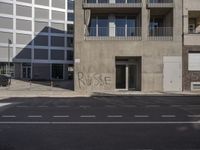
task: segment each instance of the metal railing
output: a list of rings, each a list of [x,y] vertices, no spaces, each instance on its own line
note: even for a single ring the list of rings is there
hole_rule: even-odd
[[[103,3],[108,4],[112,4],[108,1],[110,0],[84,0],[84,3],[93,4],[101,4]],[[114,4],[123,3],[141,3],[141,0],[116,0]]]
[[[149,39],[152,40],[172,40],[173,38],[173,27],[150,27],[149,30]]]
[[[190,29],[189,27],[188,32],[190,34],[200,34],[200,29],[196,30],[198,29]]]
[[[149,36],[173,36],[173,27],[150,27],[149,30]]]
[[[171,7],[169,8],[174,7],[174,3],[173,0],[147,0],[148,6],[149,7]]]
[[[97,28],[93,27],[89,27],[88,30],[88,34],[87,32],[86,36],[101,37],[103,36],[108,37],[128,37],[141,36],[141,27],[101,27]]]
[[[173,0],[148,0],[148,3],[173,3]]]

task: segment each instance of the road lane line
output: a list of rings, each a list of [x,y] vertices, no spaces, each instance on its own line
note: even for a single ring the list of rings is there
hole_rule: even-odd
[[[150,116],[148,115],[134,115],[135,118],[148,118]]]
[[[5,106],[13,104],[11,103],[0,103],[0,107],[4,107]]]
[[[5,118],[15,118],[17,116],[13,115],[3,115],[0,117]]]
[[[92,106],[86,105],[81,105],[78,107],[83,108],[90,108]]]
[[[70,116],[69,115],[65,115],[61,116],[62,115],[58,116],[60,115],[56,116],[53,116],[53,118],[69,118]]]
[[[200,118],[200,115],[188,115],[188,117],[193,118]]]
[[[135,105],[123,105],[123,107],[133,108],[138,106]]]
[[[146,105],[147,108],[160,107],[160,105]]]
[[[24,105],[25,106],[19,105],[21,106],[15,106],[18,108],[28,108],[28,106]]]
[[[30,115],[26,117],[30,118],[42,118],[42,116],[40,115]]]
[[[80,118],[95,118],[97,116],[93,115],[81,115]]]
[[[170,107],[181,107],[183,105],[170,105]]]
[[[105,105],[105,107],[112,108],[117,107],[114,105]]]
[[[55,107],[59,108],[69,108],[71,106],[65,105],[59,105]]]
[[[176,121],[174,122],[170,121],[172,122],[167,121],[169,122],[164,121],[152,122],[52,122],[48,121],[44,122],[25,122],[21,121],[23,122],[15,121],[17,122],[9,121],[1,121],[0,124],[4,124],[19,125],[24,125],[35,124],[42,125],[40,124],[49,125],[60,125],[73,124],[82,125],[86,124],[93,125],[99,124],[106,125],[126,125],[130,124],[131,126],[131,124],[136,125],[140,124],[149,125],[163,125],[161,124],[165,125],[168,124],[166,125],[173,124],[200,124],[200,121]]]
[[[122,118],[124,116],[122,115],[109,115],[106,117],[111,118]]]
[[[47,108],[49,106],[38,106],[38,108]]]
[[[177,116],[175,115],[161,115],[162,118],[175,118]]]

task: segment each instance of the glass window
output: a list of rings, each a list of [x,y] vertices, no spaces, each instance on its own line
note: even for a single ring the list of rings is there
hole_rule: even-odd
[[[99,16],[98,19],[98,36],[108,36],[108,29],[109,31],[108,24],[108,16]]]
[[[70,37],[67,37],[67,47],[69,47],[73,48],[74,46],[74,38]]]
[[[125,36],[125,31],[126,21],[126,17],[124,16],[117,16],[116,19],[115,23],[116,25],[116,36]]]
[[[89,26],[89,36],[96,36],[97,34],[96,33],[96,29],[97,21],[96,17],[93,16],[91,19]]]
[[[74,10],[74,1],[72,0],[68,0],[68,10]]]
[[[127,36],[134,36],[138,35],[138,28],[136,28],[136,20],[134,16],[128,16],[127,19]]]
[[[74,13],[68,13],[68,21],[74,21]]]
[[[74,32],[74,25],[72,24],[68,24],[67,27],[67,33],[69,34],[73,34]]]
[[[116,0],[116,3],[125,3],[127,1],[125,0]]]

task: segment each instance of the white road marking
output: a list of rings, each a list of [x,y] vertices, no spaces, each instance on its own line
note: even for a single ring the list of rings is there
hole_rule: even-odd
[[[42,118],[42,116],[40,115],[32,115],[28,116],[28,118]]]
[[[175,118],[177,116],[175,115],[161,115],[162,118]]]
[[[62,108],[69,108],[71,106],[65,105],[59,105],[55,107]]]
[[[97,116],[93,115],[81,115],[80,118],[95,118]]]
[[[188,117],[193,118],[200,118],[200,115],[188,115]]]
[[[135,125],[140,124],[145,124],[149,125],[150,124],[154,125],[159,124],[200,124],[200,121],[183,121],[169,122],[163,121],[165,122],[159,121],[161,122],[47,122],[49,121],[45,122],[20,122],[6,121],[2,121],[4,122],[0,122],[0,124],[11,124],[15,125],[16,123],[16,125],[20,124],[24,125],[29,124],[37,124],[52,125],[58,125],[73,124],[80,124],[78,125],[87,124],[93,125],[98,124],[108,124],[113,125],[117,124],[115,125],[122,124],[120,125],[134,124],[132,125],[137,124]]]
[[[29,106],[25,106],[20,105],[15,107],[19,108],[27,108]]]
[[[78,107],[83,108],[90,108],[92,106],[86,105],[81,105]]]
[[[37,106],[40,108],[47,108],[49,106]]]
[[[60,116],[62,115],[58,116],[52,116],[55,118],[69,118],[71,116],[67,115]]]
[[[0,107],[3,107],[11,104],[12,103],[0,103]]]
[[[123,105],[123,107],[130,107],[128,108],[138,107],[135,105]]]
[[[122,115],[109,115],[106,117],[111,118],[122,118],[124,116]]]
[[[183,105],[172,105],[169,107],[181,107]]]
[[[148,115],[134,115],[135,118],[148,118],[150,116]]]
[[[160,105],[146,105],[147,108],[156,107],[160,107]]]
[[[117,106],[114,105],[105,105],[105,107],[113,108]]]
[[[200,105],[186,105],[189,107],[200,107]]]
[[[17,116],[13,115],[3,115],[0,117],[5,118],[15,118]]]

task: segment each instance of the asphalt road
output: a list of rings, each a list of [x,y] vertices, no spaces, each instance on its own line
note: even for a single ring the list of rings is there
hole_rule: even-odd
[[[0,101],[0,150],[155,150],[200,150],[200,97],[157,97],[146,97],[128,96],[126,97],[101,97],[79,98],[13,98]]]

